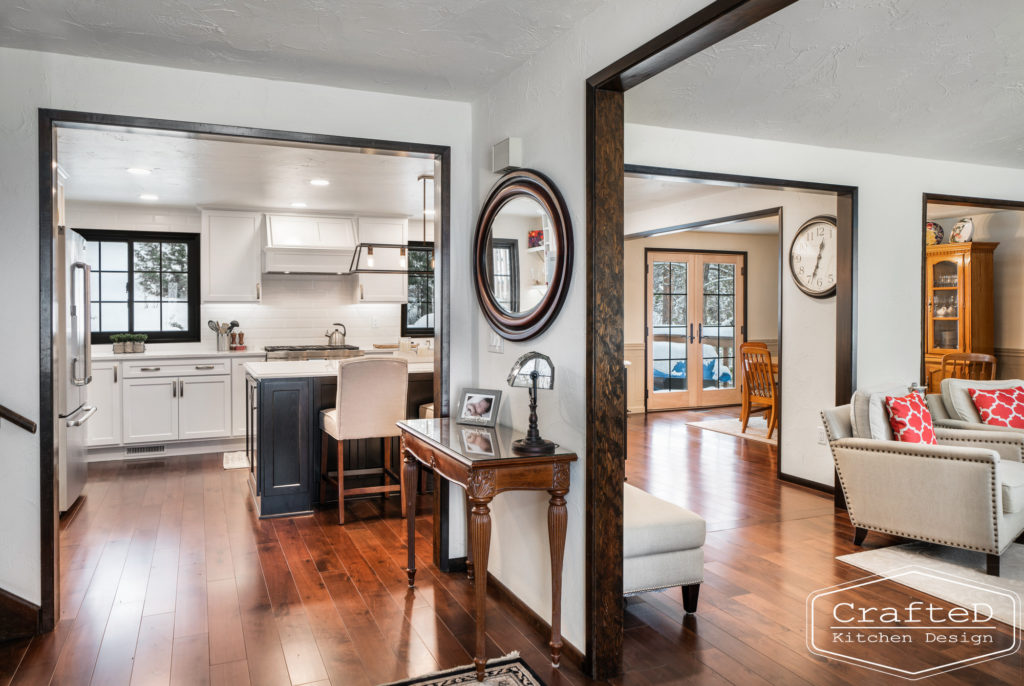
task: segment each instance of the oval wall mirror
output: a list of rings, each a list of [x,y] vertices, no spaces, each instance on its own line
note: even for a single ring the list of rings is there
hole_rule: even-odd
[[[521,169],[504,174],[490,191],[479,216],[474,240],[473,263],[475,287],[479,303],[492,328],[507,340],[527,340],[542,333],[557,316],[567,293],[572,270],[573,242],[571,222],[562,196],[552,182],[539,172]]]

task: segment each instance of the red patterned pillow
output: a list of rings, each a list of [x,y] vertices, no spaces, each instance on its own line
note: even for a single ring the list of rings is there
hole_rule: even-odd
[[[1024,428],[1024,387],[1014,387],[1002,389],[983,389],[971,388],[967,389],[982,420],[987,425],[1018,428]]]
[[[885,400],[889,415],[890,424],[897,442],[920,443],[933,445],[937,443],[933,427],[932,418],[930,413],[921,394],[912,392],[902,397],[886,396]]]

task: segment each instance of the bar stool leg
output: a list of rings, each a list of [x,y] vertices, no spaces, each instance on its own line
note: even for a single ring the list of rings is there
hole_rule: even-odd
[[[383,464],[384,468],[383,472],[384,482],[384,486],[388,486],[392,483],[389,471],[392,465],[392,439],[389,437],[383,437]],[[386,490],[381,493],[381,498],[386,507],[389,495],[389,492]]]
[[[343,474],[344,470],[344,441],[339,439],[337,442],[337,454],[338,474],[337,478],[338,486],[339,525],[344,525],[344,478]]]

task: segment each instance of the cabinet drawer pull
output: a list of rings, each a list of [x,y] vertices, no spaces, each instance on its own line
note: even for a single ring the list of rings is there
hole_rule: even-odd
[[[172,397],[175,398],[177,397],[177,384],[176,380],[172,380]]]
[[[215,365],[210,364],[208,365],[195,365],[195,369],[198,370],[211,370],[215,368]]]
[[[118,381],[118,365],[115,364],[113,367],[113,382],[115,385]]]
[[[140,371],[145,372],[156,372],[160,371],[161,367],[144,367],[140,369]]]
[[[183,380],[179,380],[179,397],[184,397],[184,384]]]

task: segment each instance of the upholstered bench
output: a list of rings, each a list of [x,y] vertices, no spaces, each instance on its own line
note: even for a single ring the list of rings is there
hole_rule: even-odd
[[[696,611],[700,584],[703,580],[703,546],[706,533],[706,523],[700,516],[656,497],[628,484],[624,484],[624,531],[623,552],[624,560],[623,579],[624,595],[628,596],[676,586],[682,587],[684,609],[690,614]]]

